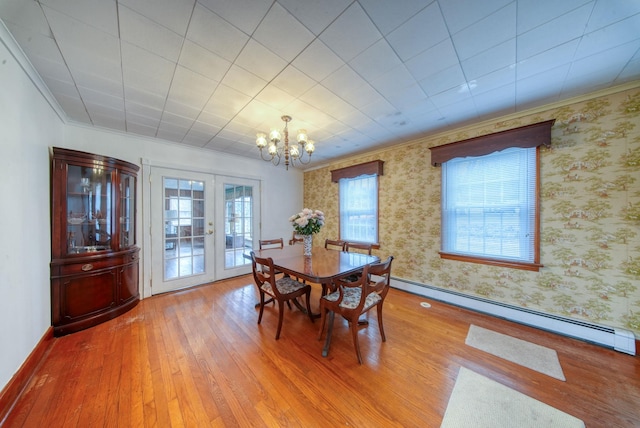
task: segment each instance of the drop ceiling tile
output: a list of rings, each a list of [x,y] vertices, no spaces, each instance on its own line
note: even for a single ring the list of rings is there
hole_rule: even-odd
[[[287,65],[287,62],[264,46],[251,38],[238,56],[235,62],[236,65],[248,70],[253,74],[268,82],[278,75]]]
[[[479,106],[492,117],[495,117],[507,114],[515,111],[515,107],[516,87],[515,82],[498,87],[495,87],[487,91],[484,91],[478,94],[472,91],[475,105]]]
[[[636,1],[630,1],[618,0],[614,2],[602,1],[596,1],[596,2],[585,32],[588,33],[598,30],[615,23],[620,23],[633,15],[637,18],[637,14],[640,14],[640,2]],[[636,25],[636,34],[638,33]]]
[[[108,78],[102,75],[97,75],[82,71],[76,71],[73,76],[75,85],[93,89],[98,92],[119,96],[123,96],[123,84],[120,78],[120,75],[110,75]]]
[[[201,110],[207,102],[218,86],[219,82],[214,80],[209,79],[184,67],[177,66],[171,84],[171,88],[168,95],[168,100],[188,105],[197,110]]]
[[[0,16],[2,20],[22,46],[22,42],[35,35],[43,36],[48,38],[52,37],[49,25],[39,3],[34,1],[14,0],[5,0],[0,3]],[[25,33],[25,37],[16,37],[16,29],[20,29],[21,32]]]
[[[60,80],[53,78],[49,78],[43,75],[43,80],[50,91],[55,95],[62,95],[71,98],[75,98],[80,100],[80,94],[77,87],[73,82],[65,80]]]
[[[194,13],[187,31],[187,39],[199,45],[229,61],[233,62],[249,39],[249,36],[200,4],[196,3]]]
[[[452,123],[460,123],[467,124],[477,120],[478,113],[474,103],[469,99],[444,106],[439,106],[438,109],[447,122]]]
[[[487,17],[513,2],[512,0],[487,0],[479,1],[457,0],[438,1],[447,25],[451,34],[456,33]]]
[[[44,6],[45,13],[49,16],[47,9],[51,8],[76,20],[96,28],[115,37],[118,37],[118,15],[116,2],[112,1],[94,0],[42,0],[38,1]]]
[[[127,123],[134,123],[157,128],[160,122],[162,112],[157,110],[149,113],[146,111],[142,114],[132,110],[131,105],[133,103],[127,103],[126,119]]]
[[[436,107],[441,111],[443,107],[455,104],[459,104],[463,102],[467,102],[473,104],[469,86],[465,82],[465,84],[452,88],[434,95],[430,96],[430,99]]]
[[[516,83],[516,106],[519,111],[538,105],[545,100],[556,100],[560,94],[570,68],[570,64],[566,64],[520,80]]]
[[[405,88],[400,88],[395,92],[386,95],[386,99],[397,109],[405,114],[405,111],[423,103],[428,102],[428,98],[419,84],[417,82],[412,85]]]
[[[349,0],[325,0],[321,1],[313,0],[279,0],[278,3],[282,5],[313,33],[317,36],[347,8],[351,1]]]
[[[300,97],[300,100],[315,106],[321,110],[336,118],[338,118],[354,110],[354,107],[350,105],[339,97],[339,96],[330,91],[322,85],[316,85]]]
[[[229,118],[221,117],[203,110],[198,117],[196,123],[200,122],[204,124],[219,128],[221,129],[223,127],[229,122]]]
[[[346,62],[348,62],[382,37],[380,33],[357,2],[354,2],[350,7],[327,28],[319,37],[325,44]]]
[[[122,72],[124,84],[131,87],[135,87],[141,90],[157,94],[162,96],[166,96],[172,78],[177,65],[165,59],[128,43],[122,42]]]
[[[280,110],[285,110],[295,99],[292,95],[281,89],[272,84],[269,84],[256,96],[255,100],[256,100]]]
[[[173,62],[177,62],[183,42],[183,38],[176,33],[158,24],[144,16],[122,5],[119,9],[120,35],[121,39]]]
[[[204,6],[235,26],[247,34],[252,34],[266,14],[271,6],[274,2],[270,0],[199,0]]]
[[[473,80],[469,81],[468,85],[471,92],[474,97],[489,91],[494,91],[507,85],[514,85],[516,80],[516,68],[509,66],[484,75]]]
[[[570,63],[572,60],[579,43],[581,39],[576,39],[542,52],[539,54],[517,62],[517,75],[519,79],[526,78],[545,71],[553,69],[561,65]]]
[[[211,139],[211,135],[205,133],[201,133],[192,129],[191,128],[180,143],[188,145],[201,148],[205,146]]]
[[[458,64],[458,57],[451,39],[445,39],[445,40],[419,54],[406,62],[405,65],[415,79],[419,81],[429,77]]]
[[[239,133],[238,126],[246,127],[241,132],[247,132],[251,130],[250,134],[255,138],[256,132],[263,132],[267,133],[274,127],[284,127],[284,123],[279,119],[284,113],[268,104],[266,104],[256,100],[252,100],[241,109],[228,125]]]
[[[403,64],[400,64],[389,71],[369,83],[384,97],[389,97],[398,92],[413,85],[417,82],[411,74]]]
[[[623,83],[634,80],[637,80],[637,78],[640,74],[640,58],[636,58],[626,64],[626,65],[616,80],[617,83]]]
[[[216,135],[222,128],[218,126],[198,120],[192,125],[190,132],[197,132],[203,134],[209,135],[209,139],[210,138]]]
[[[397,112],[397,109],[385,99],[381,99],[370,104],[368,104],[360,108],[360,111],[367,115],[370,118],[375,121],[376,121],[380,118],[388,116],[393,115]]]
[[[176,101],[171,99],[167,99],[164,106],[164,112],[169,113],[187,118],[194,121],[198,118],[201,112],[201,108],[195,108],[193,105],[189,104],[180,103]]]
[[[384,36],[394,30],[425,8],[428,3],[424,0],[410,0],[399,2],[371,0],[360,0],[359,2],[373,22]]]
[[[224,119],[229,120],[239,112],[252,98],[228,86],[221,84],[217,88],[213,95],[206,104],[203,110],[205,112]]]
[[[220,56],[209,51],[189,40],[184,40],[184,44],[181,51],[179,61],[180,65],[202,75],[214,80],[220,81],[224,76],[231,66],[230,62]]]
[[[640,49],[640,40],[631,42],[619,46],[613,47],[590,56],[573,62],[569,73],[566,79],[571,80],[582,81],[586,79],[594,84],[608,83],[612,83],[617,75],[620,73],[626,64]],[[593,67],[589,64],[598,64],[598,67]]]
[[[433,96],[451,89],[452,88],[458,89],[462,85],[466,85],[466,80],[459,64],[449,67],[449,68],[433,74],[426,78],[418,82],[428,96]]]
[[[158,129],[156,134],[156,138],[164,139],[168,141],[181,142],[184,138],[188,131],[189,130],[172,124],[162,123]]]
[[[325,78],[343,65],[344,61],[340,58],[323,43],[320,39],[316,39],[303,51],[300,54],[292,63],[296,68],[317,81],[320,81]]]
[[[155,137],[157,132],[157,127],[142,125],[144,124],[131,123],[127,123],[127,132],[149,137]]]
[[[292,61],[303,50],[311,43],[314,38],[313,34],[291,14],[279,4],[276,1],[251,37],[288,62]]]
[[[345,65],[328,77],[322,81],[322,85],[330,89],[333,93],[337,94],[352,105],[357,108],[374,102],[383,99],[382,95],[378,92],[366,81],[347,65]]]
[[[86,87],[78,86],[78,90],[84,102],[89,105],[99,105],[124,112],[124,102],[123,93],[106,93],[97,91],[90,87]]]
[[[464,74],[467,80],[477,79],[483,76],[512,65],[515,69],[516,57],[516,39],[511,39],[503,43],[487,50],[480,54],[466,60],[461,63]]]
[[[242,68],[235,65],[232,65],[228,72],[223,79],[222,83],[227,86],[250,97],[254,97],[267,85],[267,81],[249,72]]]
[[[516,4],[513,3],[482,19],[476,23],[454,34],[452,38],[457,53],[460,60],[465,60],[481,53],[510,39],[515,38],[516,34],[516,27],[515,23],[516,11]]]
[[[162,94],[146,91],[138,87],[124,85],[125,100],[125,104],[128,105],[131,103],[161,112],[164,107],[166,97],[166,93]]]
[[[317,81],[315,81],[293,66],[289,65],[277,76],[273,80],[271,84],[284,91],[294,97],[298,97],[315,85]]]
[[[145,16],[149,19],[165,27],[182,36],[186,34],[187,28],[194,6],[194,0],[118,0],[118,4],[126,6]]]
[[[518,0],[517,25],[518,34],[522,34],[529,31],[554,19],[561,15],[568,13],[590,2],[592,9],[595,2],[591,0],[563,0],[561,3],[556,0]]]
[[[537,27],[530,31],[520,35],[518,38],[518,61],[522,60],[538,54],[544,51],[563,44],[582,36],[592,8],[591,5],[585,5],[555,19]]]
[[[86,110],[85,106],[82,102],[79,97],[71,97],[61,94],[55,95],[56,100],[60,105],[63,109],[67,115],[68,119],[82,123],[91,123],[91,121]]]
[[[93,126],[101,127],[106,129],[123,131],[123,133],[126,129],[124,120],[120,118],[108,115],[104,115],[99,113],[90,113],[92,120]]]
[[[386,39],[401,59],[405,61],[443,41],[449,38],[450,36],[439,7],[438,2],[433,2],[391,33],[387,35]]]
[[[633,41],[635,45],[640,50],[640,14],[636,15],[583,36],[575,56],[576,59],[581,59],[591,55],[616,48],[616,47]],[[625,53],[625,58],[630,58],[635,52],[634,50],[628,57]]]
[[[402,64],[401,60],[395,53],[385,39],[381,39],[377,42],[368,48],[348,63],[352,69],[369,82],[371,82]]]

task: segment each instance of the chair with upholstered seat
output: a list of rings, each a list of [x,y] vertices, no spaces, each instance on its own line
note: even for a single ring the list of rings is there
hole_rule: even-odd
[[[264,249],[277,248],[281,249],[284,247],[284,243],[283,238],[280,238],[276,239],[259,240],[259,248],[260,250]]]
[[[335,250],[344,251],[345,241],[339,240],[337,240],[325,239],[325,249],[333,249]]]
[[[338,279],[334,283],[336,290],[320,299],[321,324],[318,339],[322,339],[327,313],[331,312],[330,318],[329,335],[332,328],[333,319],[337,313],[348,321],[352,336],[358,361],[362,365],[362,358],[358,338],[359,317],[375,307],[377,308],[378,325],[382,341],[386,342],[386,338],[383,326],[382,310],[384,301],[390,287],[390,280],[391,266],[394,256],[389,256],[385,261],[367,266],[363,269],[362,274],[356,282],[349,282]]]
[[[314,322],[313,316],[311,312],[310,303],[311,286],[298,281],[288,276],[276,280],[275,271],[272,258],[261,258],[256,256],[255,252],[251,251],[252,267],[254,280],[260,295],[258,324],[260,324],[262,318],[267,295],[278,303],[279,319],[275,339],[279,339],[282,327],[284,314],[284,302],[290,303],[293,300],[301,296],[305,296],[307,314],[310,320]]]

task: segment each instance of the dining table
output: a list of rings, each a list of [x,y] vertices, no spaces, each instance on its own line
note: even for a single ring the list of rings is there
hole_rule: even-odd
[[[353,252],[340,251],[321,247],[313,247],[311,256],[304,256],[304,247],[300,245],[291,245],[286,247],[258,250],[254,250],[257,257],[272,259],[276,270],[305,281],[322,285],[321,296],[326,295],[331,289],[331,284],[335,279],[353,274],[361,271],[364,267],[380,260],[377,256]],[[326,358],[329,349],[333,327],[335,313],[329,312],[329,324],[322,354]],[[299,309],[304,310],[295,300],[294,302]]]

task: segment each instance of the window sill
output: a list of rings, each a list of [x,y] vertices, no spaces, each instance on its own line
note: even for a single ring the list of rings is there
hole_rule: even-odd
[[[498,259],[486,258],[442,252],[439,252],[441,258],[444,259],[455,260],[465,262],[475,263],[523,270],[538,272],[543,265],[538,263],[532,263],[509,261]]]

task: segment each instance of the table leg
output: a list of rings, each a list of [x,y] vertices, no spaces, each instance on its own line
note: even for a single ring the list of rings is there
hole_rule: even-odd
[[[325,357],[328,355],[330,345],[335,315],[334,311],[329,311],[329,318],[328,323],[329,323],[326,337],[325,342],[322,353],[322,356]]]

